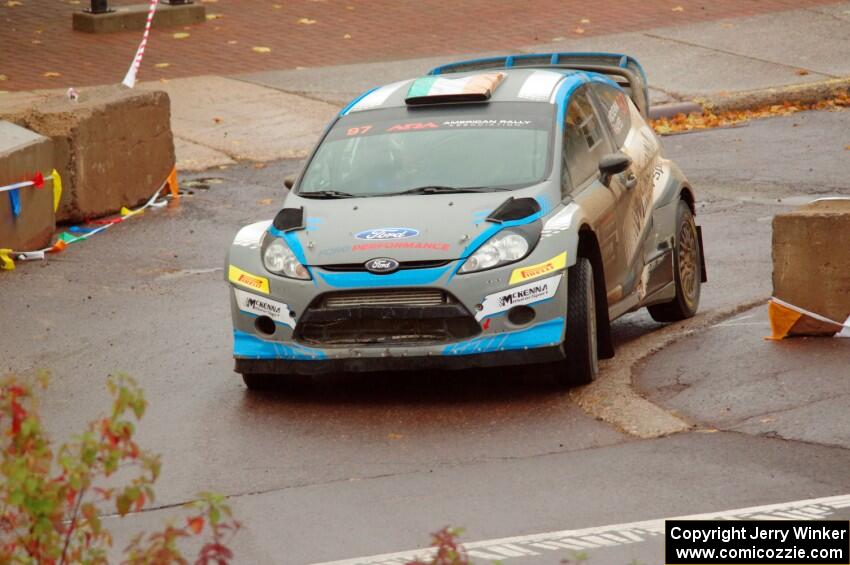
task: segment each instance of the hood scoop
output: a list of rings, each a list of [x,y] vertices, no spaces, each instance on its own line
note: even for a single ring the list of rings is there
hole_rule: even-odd
[[[280,210],[273,220],[273,226],[277,229],[284,232],[299,230],[304,228],[304,211],[303,206],[299,208],[284,208]]]
[[[533,198],[518,198],[510,197],[505,201],[488,216],[485,220],[495,223],[502,223],[508,221],[513,221],[522,219],[535,214],[541,211],[541,207],[537,200]]]

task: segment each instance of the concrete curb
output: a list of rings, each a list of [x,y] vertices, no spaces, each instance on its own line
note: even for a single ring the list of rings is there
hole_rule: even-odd
[[[649,113],[650,119],[671,118],[679,114],[701,114],[706,110],[716,113],[728,111],[744,111],[786,102],[808,104],[831,98],[839,94],[850,91],[850,77],[846,77],[809,83],[738,92],[697,97],[691,100],[652,106]]]
[[[845,77],[795,85],[731,93],[724,95],[717,95],[705,98],[697,98],[693,100],[705,109],[715,112],[748,110],[760,107],[789,102],[805,104],[810,104],[833,97],[841,93],[850,91],[850,77]]]
[[[633,386],[634,369],[645,359],[673,343],[767,302],[767,298],[761,297],[736,306],[702,314],[688,320],[663,327],[625,345],[618,348],[615,358],[600,362],[600,377],[589,385],[570,391],[569,396],[584,412],[597,419],[604,421],[633,436],[644,439],[654,438],[692,430],[694,426],[677,415],[643,397]]]

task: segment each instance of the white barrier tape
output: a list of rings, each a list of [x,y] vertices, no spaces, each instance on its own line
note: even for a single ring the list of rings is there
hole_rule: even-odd
[[[23,181],[10,185],[0,186],[0,192],[4,192],[36,185],[34,181]],[[43,181],[53,180],[53,175],[49,175],[44,177]]]
[[[160,208],[167,205],[167,201],[158,201],[160,194],[169,182],[166,180],[147,202],[139,208],[130,212],[122,217],[121,221],[140,213],[147,208],[152,207]],[[45,260],[45,254],[52,250],[55,246],[51,246],[40,250],[26,252],[10,251],[9,256],[21,261],[36,260]],[[113,226],[120,222],[106,224],[79,236],[66,240],[65,243],[69,244],[84,240]]]
[[[129,69],[122,82],[127,88],[134,88],[136,81],[136,76],[142,60],[148,39],[150,30],[156,9],[158,4],[158,0],[150,0],[150,7],[148,13],[146,24],[142,40],[139,46]]]

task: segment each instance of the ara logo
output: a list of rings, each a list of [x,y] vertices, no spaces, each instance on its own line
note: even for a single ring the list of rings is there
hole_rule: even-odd
[[[393,240],[404,239],[418,236],[420,231],[408,228],[380,228],[363,231],[355,234],[355,239],[372,241],[379,240]]]
[[[370,272],[377,274],[389,274],[396,271],[399,267],[399,262],[390,258],[375,258],[365,263],[365,268]]]
[[[414,123],[398,124],[394,125],[387,129],[387,132],[407,131],[411,131],[427,129],[436,129],[440,127],[434,122],[427,122],[425,123]]]

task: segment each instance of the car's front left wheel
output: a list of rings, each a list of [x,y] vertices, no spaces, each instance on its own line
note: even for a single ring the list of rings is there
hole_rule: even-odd
[[[597,327],[594,280],[592,264],[588,259],[580,257],[575,265],[568,269],[568,303],[566,329],[564,345],[566,359],[553,367],[555,381],[559,386],[570,387],[588,384],[594,380],[598,373],[598,358]]]
[[[673,322],[693,317],[696,313],[700,302],[702,274],[699,239],[693,214],[689,206],[684,200],[679,200],[676,218],[676,232],[674,236],[673,265],[676,296],[669,302],[649,306],[648,311],[654,320],[660,322]]]

